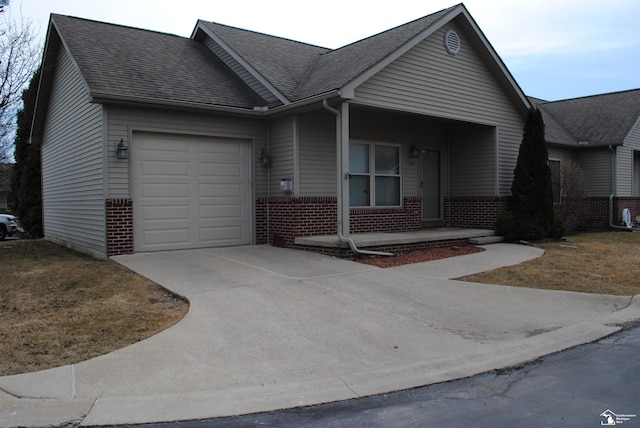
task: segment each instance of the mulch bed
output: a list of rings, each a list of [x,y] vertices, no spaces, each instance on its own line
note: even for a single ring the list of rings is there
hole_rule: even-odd
[[[485,249],[471,246],[454,246],[450,247],[446,247],[415,251],[405,253],[401,253],[391,257],[373,257],[356,259],[357,262],[384,268],[399,266],[407,264],[423,262],[464,255],[476,253],[483,251]]]

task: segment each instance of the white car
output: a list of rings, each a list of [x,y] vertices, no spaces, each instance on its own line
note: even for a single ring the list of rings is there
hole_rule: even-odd
[[[11,236],[17,233],[18,229],[16,221],[17,219],[15,216],[6,214],[0,214],[0,241],[3,241],[7,236]]]

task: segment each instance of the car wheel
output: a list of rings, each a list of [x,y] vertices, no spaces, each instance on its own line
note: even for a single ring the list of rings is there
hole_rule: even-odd
[[[0,241],[4,241],[7,235],[6,229],[4,225],[0,225]]]

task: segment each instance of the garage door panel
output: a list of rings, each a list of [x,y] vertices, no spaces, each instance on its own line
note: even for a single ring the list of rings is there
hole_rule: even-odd
[[[140,183],[141,191],[140,196],[146,199],[155,198],[160,198],[164,200],[167,198],[184,198],[185,200],[189,198],[189,184],[157,183]]]
[[[141,208],[143,209],[142,217],[145,222],[174,222],[178,221],[185,222],[185,224],[190,221],[190,206],[145,206]]]
[[[210,144],[210,142],[199,141],[197,148],[200,154],[213,154],[220,158],[238,159],[238,157],[242,154],[243,148],[239,145],[237,141],[230,140],[218,139],[216,142],[215,146]]]
[[[169,161],[147,160],[143,160],[141,163],[142,169],[141,173],[143,178],[146,177],[150,178],[153,176],[159,177],[174,176],[178,176],[189,177],[189,163],[185,161]]]
[[[140,134],[136,135],[136,140],[144,151],[164,152],[179,153],[187,153],[189,149],[189,146],[186,140],[173,135],[149,134],[145,135]]]
[[[245,186],[238,184],[201,184],[198,188],[198,194],[200,198],[236,198],[242,200],[246,199],[244,188]]]
[[[195,248],[229,245],[251,244],[251,216],[249,168],[250,145],[248,141],[185,136],[171,136],[149,133],[135,133],[131,146],[132,192],[134,207],[134,251],[144,251]]]
[[[241,180],[244,175],[243,165],[239,163],[223,162],[198,162],[198,174],[200,177],[213,179],[217,178],[222,179],[237,180]]]
[[[217,228],[213,227],[200,229],[200,234],[202,237],[202,242],[205,243],[230,242],[233,242],[244,238],[243,233],[243,229],[240,225],[236,227],[221,227]]]
[[[242,221],[244,220],[244,212],[242,204],[235,204],[233,205],[200,205],[200,218],[204,220],[215,220],[224,219],[225,221],[231,219],[238,219]]]
[[[176,246],[184,246],[189,244],[191,240],[190,237],[190,229],[168,229],[160,231],[143,231],[143,236],[145,244],[149,250],[162,249],[167,245]]]

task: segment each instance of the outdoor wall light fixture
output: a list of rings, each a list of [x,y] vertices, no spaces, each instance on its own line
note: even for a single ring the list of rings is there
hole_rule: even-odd
[[[410,146],[410,156],[413,158],[418,158],[419,156],[419,151],[417,146],[415,143]]]
[[[269,166],[270,161],[270,157],[269,156],[265,151],[264,149],[260,152],[259,159],[263,166]]]
[[[115,145],[115,151],[117,154],[117,158],[120,159],[127,159],[128,157],[128,147],[122,138],[121,138],[120,142]]]

